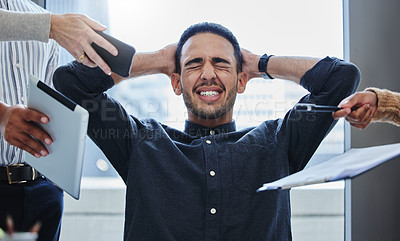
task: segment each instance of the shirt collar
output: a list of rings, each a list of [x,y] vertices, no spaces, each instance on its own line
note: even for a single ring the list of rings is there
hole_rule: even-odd
[[[189,134],[189,135],[198,137],[202,137],[210,135],[226,133],[236,131],[236,126],[235,121],[232,121],[228,123],[217,126],[213,128],[204,127],[204,126],[186,120],[185,125],[185,130],[184,128],[185,133]]]

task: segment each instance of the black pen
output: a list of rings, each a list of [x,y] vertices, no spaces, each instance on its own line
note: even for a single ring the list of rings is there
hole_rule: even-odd
[[[301,103],[303,104],[296,104],[294,107],[295,110],[302,112],[335,112],[342,109],[341,107],[333,106],[318,105],[312,104],[305,104]]]

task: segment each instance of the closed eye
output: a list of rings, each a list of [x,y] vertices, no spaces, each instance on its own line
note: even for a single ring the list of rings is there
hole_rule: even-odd
[[[212,58],[213,63],[216,68],[221,69],[227,69],[231,67],[231,63],[227,60],[219,57],[216,57]]]
[[[216,68],[223,69],[227,69],[231,66],[223,65],[222,65],[218,64],[220,65],[215,65]]]
[[[191,70],[197,69],[201,67],[201,65],[191,65],[193,66],[186,67],[186,69]]]

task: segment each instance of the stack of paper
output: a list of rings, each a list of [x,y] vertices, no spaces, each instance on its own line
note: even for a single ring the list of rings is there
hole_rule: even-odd
[[[277,189],[287,189],[298,186],[339,180],[354,177],[399,155],[400,155],[400,143],[395,144],[364,148],[355,148],[331,159],[281,179],[270,183],[265,183],[258,191],[272,190]]]

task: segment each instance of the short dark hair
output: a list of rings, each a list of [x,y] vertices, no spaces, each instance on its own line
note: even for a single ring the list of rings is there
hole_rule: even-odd
[[[236,38],[230,30],[223,26],[219,24],[215,23],[204,22],[192,25],[183,32],[178,43],[175,57],[176,67],[176,72],[180,74],[181,68],[180,61],[182,53],[182,48],[188,39],[193,36],[200,33],[212,33],[223,37],[229,41],[232,45],[234,49],[234,55],[236,59],[237,63],[236,67],[238,72],[241,72],[242,68],[242,57],[239,44]]]

